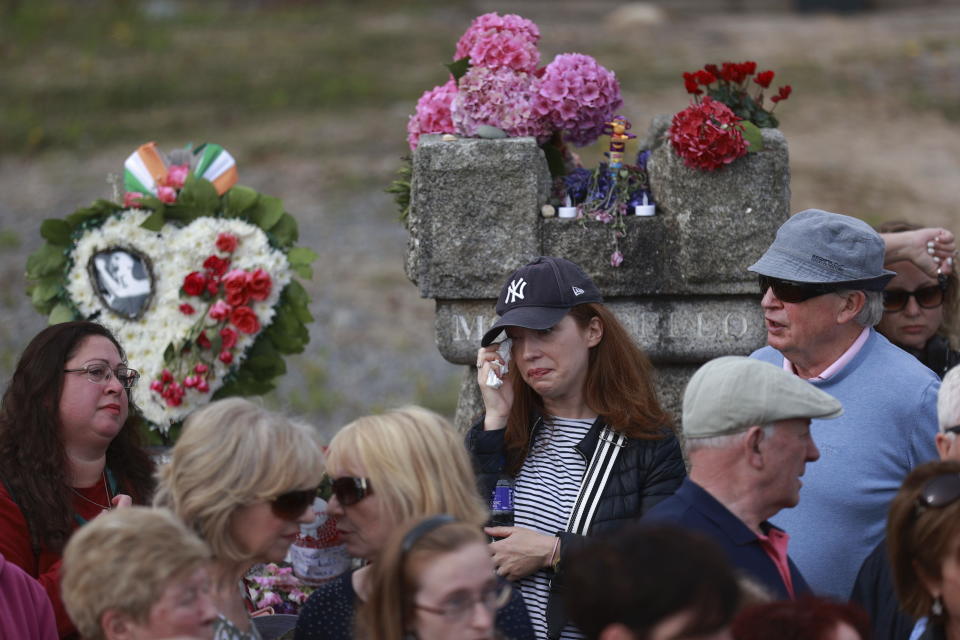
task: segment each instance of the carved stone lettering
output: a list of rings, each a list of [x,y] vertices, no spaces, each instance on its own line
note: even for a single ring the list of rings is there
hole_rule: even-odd
[[[456,314],[452,317],[454,322],[453,335],[455,341],[479,341],[482,337],[486,329],[486,324],[484,316],[480,315],[475,316],[470,320],[465,316],[461,314]]]
[[[724,334],[738,338],[742,338],[747,332],[749,327],[747,319],[742,313],[731,312],[726,314],[723,321]]]

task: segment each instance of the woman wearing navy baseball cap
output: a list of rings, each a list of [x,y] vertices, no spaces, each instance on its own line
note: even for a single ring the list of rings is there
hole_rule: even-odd
[[[467,444],[474,457],[482,487],[491,500],[493,514],[512,514],[512,526],[487,527],[486,532],[492,537],[491,552],[499,574],[517,583],[525,598],[533,625],[539,638],[583,638],[582,634],[567,622],[562,601],[564,557],[584,543],[585,537],[614,529],[641,516],[649,508],[674,492],[686,474],[681,451],[667,414],[659,404],[652,380],[653,367],[613,314],[603,304],[598,288],[579,266],[563,258],[541,257],[513,272],[503,286],[496,308],[500,318],[483,337],[476,364],[486,414],[468,433]],[[503,332],[510,343],[494,344]]]

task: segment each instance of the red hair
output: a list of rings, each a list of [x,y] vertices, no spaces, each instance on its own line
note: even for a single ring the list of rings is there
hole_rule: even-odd
[[[795,601],[780,601],[763,604],[745,609],[734,621],[731,628],[735,640],[768,640],[773,637],[782,640],[827,640],[832,639],[837,626],[844,623],[854,628],[862,640],[868,640],[870,636],[870,623],[867,614],[857,606],[849,603],[842,603],[823,598],[808,596]]]
[[[660,405],[653,382],[654,368],[646,356],[630,337],[623,326],[608,308],[598,303],[588,303],[574,306],[569,313],[581,329],[585,329],[593,317],[599,318],[604,330],[600,342],[589,350],[588,371],[584,386],[584,401],[589,408],[604,418],[610,428],[631,438],[658,439],[665,437],[672,428],[672,417]],[[530,415],[544,412],[542,398],[517,375],[514,379],[514,401],[508,418],[505,436],[506,458],[506,472],[517,475],[527,455],[532,427]]]

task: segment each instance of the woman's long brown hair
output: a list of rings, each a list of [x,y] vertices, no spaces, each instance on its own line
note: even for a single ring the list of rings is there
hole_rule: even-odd
[[[665,428],[672,428],[671,415],[660,406],[653,382],[654,369],[648,358],[633,341],[623,326],[608,308],[599,303],[588,303],[575,306],[569,312],[581,330],[585,329],[593,317],[597,317],[603,326],[603,335],[599,343],[589,350],[588,371],[584,387],[584,400],[587,406],[603,418],[611,429],[632,438],[647,439],[659,439],[665,437]],[[532,427],[531,415],[544,412],[542,398],[517,375],[513,378],[514,400],[508,419],[505,436],[506,472],[514,476],[518,473],[527,455]]]
[[[110,340],[123,358],[124,351],[109,330],[97,323],[81,321],[51,325],[36,335],[23,352],[0,405],[0,475],[9,486],[28,524],[33,544],[56,553],[61,551],[74,526],[67,472],[68,467],[66,453],[60,434],[61,426],[59,411],[65,364],[89,336],[101,336]],[[152,462],[140,445],[139,422],[136,408],[128,396],[129,416],[119,433],[110,444],[106,453],[106,462],[124,491],[131,491],[136,502],[143,503],[149,499],[154,485]]]

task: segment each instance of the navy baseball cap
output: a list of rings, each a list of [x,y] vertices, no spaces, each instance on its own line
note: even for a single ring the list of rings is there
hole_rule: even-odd
[[[558,323],[571,308],[579,304],[603,301],[599,291],[594,283],[578,265],[563,258],[540,256],[530,263],[514,271],[503,286],[495,310],[501,318],[483,335],[481,346],[488,346],[494,341],[505,327],[514,326],[537,330],[551,327]]]

